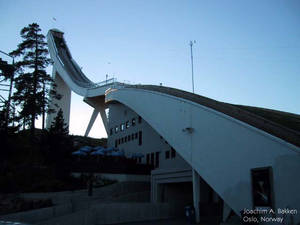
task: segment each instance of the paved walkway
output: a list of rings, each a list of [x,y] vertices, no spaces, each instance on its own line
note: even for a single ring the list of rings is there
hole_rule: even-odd
[[[138,222],[129,223],[117,224],[120,225],[189,225],[189,223],[184,219],[165,219],[167,220],[150,221]]]
[[[115,224],[116,225],[189,225],[191,224],[184,219],[185,218],[182,218],[178,219],[170,219],[162,220],[152,221],[136,222],[131,223]],[[199,224],[202,225],[212,225],[214,224],[210,224],[206,223],[207,224]]]

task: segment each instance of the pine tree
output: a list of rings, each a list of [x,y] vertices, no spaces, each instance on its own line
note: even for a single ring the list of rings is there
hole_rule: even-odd
[[[54,166],[55,170],[56,176],[62,178],[68,176],[69,170],[66,166],[71,158],[71,154],[73,150],[73,142],[71,138],[68,134],[68,127],[64,121],[62,108],[58,112],[54,119],[48,132],[47,139],[46,155],[46,163],[50,165]]]
[[[49,74],[47,74],[46,69],[50,63],[50,59],[48,57],[47,43],[45,41],[45,37],[41,32],[39,25],[35,23],[32,23],[22,29],[20,33],[23,40],[18,46],[18,48],[12,52],[10,54],[16,57],[20,57],[23,59],[15,64],[18,69],[18,75],[15,81],[15,87],[16,91],[13,97],[15,103],[19,105],[20,109],[19,115],[19,119],[23,121],[23,125],[29,125],[32,136],[34,136],[35,126],[35,121],[39,115],[43,114],[49,106],[50,95],[56,98],[59,98],[55,91],[49,88],[53,82],[53,81]]]
[[[65,136],[68,135],[68,127],[64,121],[63,114],[63,112],[61,108],[60,108],[56,116],[53,121],[49,130],[49,133],[53,135],[61,136]]]

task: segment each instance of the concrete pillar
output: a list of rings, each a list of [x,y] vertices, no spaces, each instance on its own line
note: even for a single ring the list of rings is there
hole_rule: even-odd
[[[106,107],[105,109],[105,105],[106,104],[102,103],[100,108],[99,109],[100,114],[102,119],[103,124],[105,128],[107,135],[109,134],[108,125],[108,121],[107,116],[105,111]]]
[[[151,202],[154,203],[158,203],[162,202],[162,198],[163,192],[164,191],[163,184],[157,183],[153,180],[155,179],[151,179]]]
[[[50,108],[55,110],[56,112],[55,113],[47,114],[46,124],[46,128],[49,129],[53,121],[56,116],[59,109],[61,108],[63,112],[64,120],[64,121],[69,128],[70,111],[71,101],[71,90],[61,77],[57,72],[55,68],[53,67],[52,73],[52,77],[56,86],[56,92],[61,95],[63,97],[59,100],[51,98]]]
[[[192,168],[193,185],[193,202],[195,210],[195,214],[196,222],[199,223],[200,221],[200,211],[199,207],[200,199],[200,177],[198,173],[193,169]]]

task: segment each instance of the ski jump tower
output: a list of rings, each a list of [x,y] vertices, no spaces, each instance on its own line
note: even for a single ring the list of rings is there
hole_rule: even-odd
[[[71,91],[83,97],[85,102],[95,108],[85,134],[87,135],[99,113],[109,137],[110,123],[104,110],[111,104],[116,102],[126,106],[142,117],[160,136],[164,138],[192,168],[193,194],[194,205],[199,219],[199,202],[201,202],[201,185],[200,178],[206,182],[224,202],[223,211],[224,219],[232,209],[239,216],[241,210],[247,209],[272,208],[276,210],[286,208],[299,210],[297,214],[291,215],[284,215],[287,221],[294,221],[294,225],[300,222],[300,181],[299,177],[300,165],[300,136],[299,131],[281,125],[247,110],[248,108],[220,102],[201,96],[177,89],[151,85],[127,85],[110,80],[95,84],[86,77],[72,57],[61,31],[52,28],[47,35],[50,54],[53,61],[53,75],[58,92],[64,96],[61,101],[56,102],[63,110],[66,122],[69,123]],[[159,184],[152,182],[152,201],[159,201],[158,193]],[[280,116],[280,111],[267,111]],[[47,121],[49,126],[53,116],[49,116]],[[277,213],[270,217],[284,216]],[[299,119],[299,115],[289,114]],[[265,200],[259,200],[260,196]]]

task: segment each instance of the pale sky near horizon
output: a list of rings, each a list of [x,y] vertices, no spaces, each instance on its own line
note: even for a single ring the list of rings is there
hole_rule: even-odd
[[[65,38],[72,55],[89,79],[95,82],[104,81],[106,74],[119,80],[135,83],[163,85],[191,91],[192,87],[191,79],[190,40],[196,40],[194,47],[194,67],[195,93],[224,102],[270,108],[300,114],[300,1],[296,0],[205,0],[117,0],[65,1],[54,0],[50,1],[18,0],[11,1],[0,0],[0,50],[7,52],[13,51],[21,40],[19,33],[22,28],[34,22],[39,24],[45,36],[50,28],[57,28],[65,32]],[[72,93],[70,133],[83,136],[93,109],[82,101],[82,97]],[[99,116],[89,136],[96,137],[107,137]],[[1,58],[7,59],[0,53]]]

